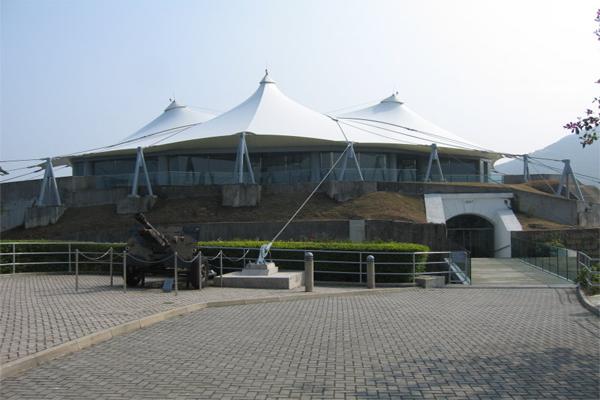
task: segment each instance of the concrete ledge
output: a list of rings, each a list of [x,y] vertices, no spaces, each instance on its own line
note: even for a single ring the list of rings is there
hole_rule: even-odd
[[[577,297],[580,302],[582,306],[595,315],[599,317],[600,317],[600,308],[591,303],[587,298],[587,297],[579,285],[578,284],[576,291]]]
[[[261,186],[257,184],[228,184],[226,185],[222,185],[221,189],[222,197],[222,206],[227,207],[255,207],[259,205],[261,198]]]
[[[247,275],[245,271],[239,271],[225,274],[221,277],[215,277],[215,285],[220,285],[222,280],[223,287],[246,288],[282,289],[293,289],[302,286],[304,279],[304,273],[301,271],[278,272],[267,275]]]
[[[445,281],[445,276],[429,275],[421,275],[415,277],[415,281],[416,285],[425,288],[442,288],[446,286]]]

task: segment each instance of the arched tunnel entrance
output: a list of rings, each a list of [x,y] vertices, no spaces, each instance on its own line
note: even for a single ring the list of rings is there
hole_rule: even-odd
[[[452,249],[466,249],[471,253],[471,257],[494,257],[494,225],[486,219],[477,215],[471,214],[463,214],[451,218],[446,221],[447,234],[449,243]]]

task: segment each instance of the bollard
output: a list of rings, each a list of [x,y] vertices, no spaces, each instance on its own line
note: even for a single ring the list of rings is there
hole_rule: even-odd
[[[314,258],[312,252],[306,252],[304,260],[305,262],[305,271],[304,275],[305,283],[305,292],[312,292],[314,288]]]
[[[79,263],[79,251],[80,250],[76,249],[75,254],[75,285],[76,293],[78,290],[78,285],[79,287],[78,281]]]
[[[374,289],[375,287],[375,261],[374,256],[370,255],[367,258],[367,288],[370,289]]]
[[[202,289],[202,253],[200,250],[198,253],[198,289]]]
[[[177,251],[175,251],[174,256],[174,278],[175,294],[177,297],[178,291],[178,255]]]
[[[125,249],[123,252],[123,291],[125,292],[127,291],[126,286],[126,282],[127,264],[127,252]]]
[[[110,281],[110,285],[112,288],[113,284],[113,249],[111,246],[109,256],[109,265]]]

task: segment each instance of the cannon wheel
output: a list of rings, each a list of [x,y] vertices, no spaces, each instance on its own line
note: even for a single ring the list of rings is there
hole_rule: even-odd
[[[198,274],[198,267],[197,263],[194,263],[188,266],[188,284],[192,284],[190,285],[195,289],[199,289]],[[205,278],[204,275],[204,266],[203,264],[202,271],[202,276],[203,282]]]
[[[128,264],[127,269],[126,283],[128,287],[136,287],[144,285],[145,278],[145,274],[141,269],[134,266],[129,266]]]

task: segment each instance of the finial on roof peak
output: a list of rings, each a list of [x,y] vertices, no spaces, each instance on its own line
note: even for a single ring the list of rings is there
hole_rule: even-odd
[[[265,74],[261,81],[260,80],[260,84],[272,83],[275,84],[276,82],[272,79],[270,78],[268,69],[266,67],[265,69]]]
[[[179,103],[178,103],[174,97],[173,97],[169,99],[170,101],[170,103],[168,107],[164,110],[165,112],[176,108],[182,108],[186,106]]]
[[[394,91],[390,96],[382,100],[381,103],[395,103],[400,105],[403,104],[403,101],[401,101],[398,95],[398,91]]]

